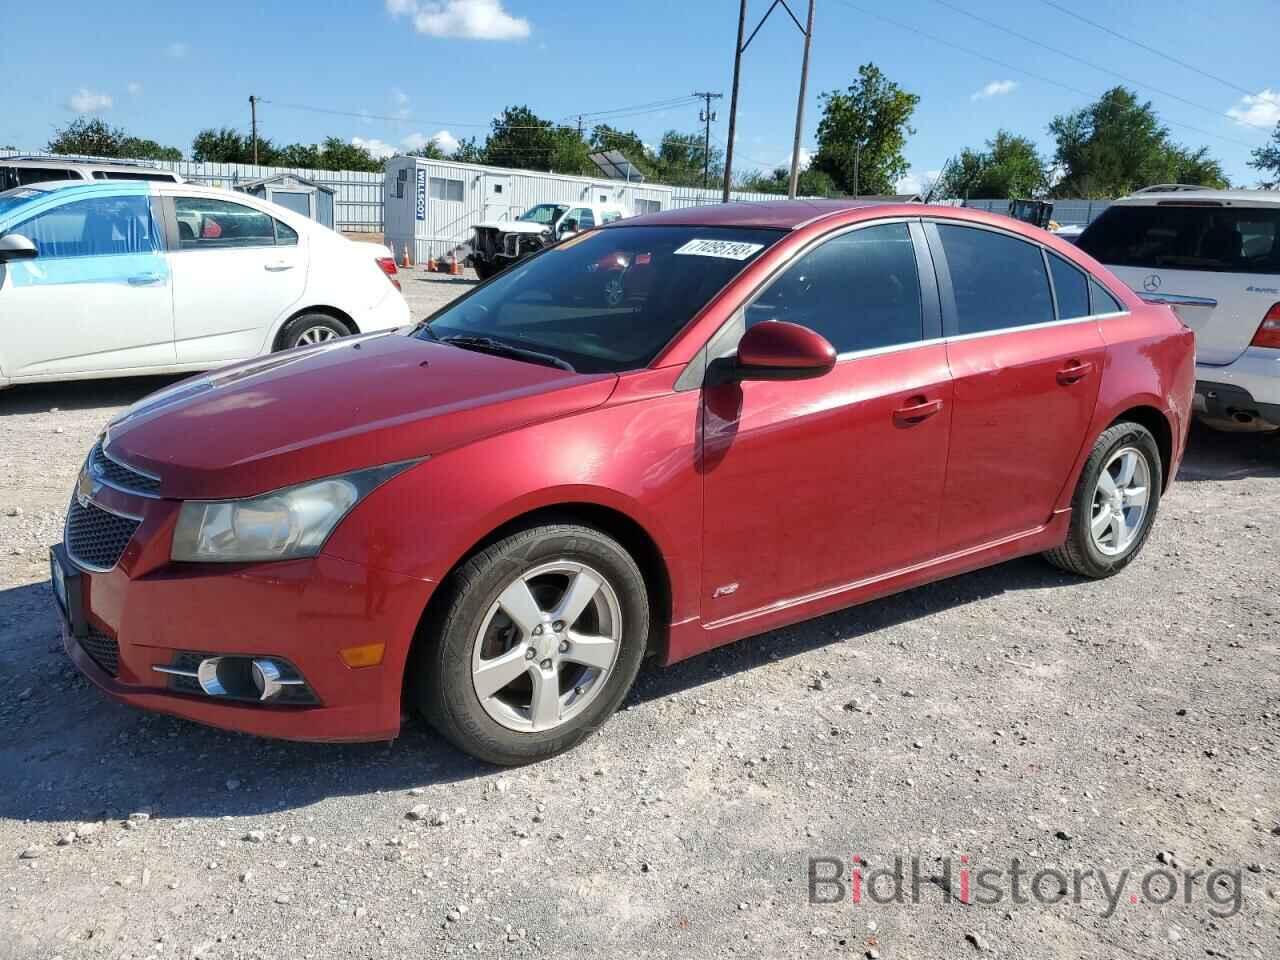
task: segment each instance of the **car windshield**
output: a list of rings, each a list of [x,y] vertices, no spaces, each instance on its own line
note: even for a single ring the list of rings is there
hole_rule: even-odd
[[[534,206],[516,219],[543,224],[551,224],[556,220],[568,209],[567,205],[545,203]]]
[[[27,189],[21,187],[0,192],[0,218],[34,199],[46,195],[42,191]]]
[[[533,352],[584,373],[616,372],[643,367],[737,274],[786,233],[780,230],[682,226],[618,226],[582,234],[513,267],[469,295],[434,314],[414,335],[424,339],[468,338],[472,348],[505,346]]]

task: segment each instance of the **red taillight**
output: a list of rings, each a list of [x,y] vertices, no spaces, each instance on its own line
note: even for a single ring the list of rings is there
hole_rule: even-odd
[[[1276,303],[1269,310],[1257,330],[1251,342],[1251,346],[1280,349],[1280,303]]]
[[[398,279],[398,271],[396,263],[393,257],[388,256],[386,257],[380,257],[376,259],[378,266],[397,290],[401,290],[401,285]]]

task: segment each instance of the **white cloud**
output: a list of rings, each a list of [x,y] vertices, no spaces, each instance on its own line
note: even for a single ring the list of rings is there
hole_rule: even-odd
[[[176,59],[182,59],[187,55],[188,49],[188,45],[184,42],[172,42],[166,49],[166,55],[171,58]]]
[[[531,27],[527,19],[512,16],[504,9],[502,0],[386,0],[386,8],[393,17],[407,16],[411,18],[417,31],[428,36],[496,40],[524,39],[530,35]]]
[[[1244,95],[1237,105],[1228,110],[1227,114],[1243,125],[1269,127],[1280,124],[1280,91],[1273,91],[1268,88],[1255,95]]]
[[[410,99],[409,95],[399,88],[393,88],[391,92],[392,97],[396,106],[394,115],[398,118],[403,119],[407,119],[410,115]]]
[[[808,148],[801,147],[799,154],[799,166],[801,170],[807,170],[811,162],[813,154]]]
[[[106,94],[92,91],[82,86],[78,91],[69,97],[67,105],[72,111],[83,114],[101,112],[111,108],[113,104],[112,96]]]
[[[418,150],[432,142],[446,155],[452,155],[456,150],[459,144],[459,140],[446,129],[442,129],[429,136],[416,132],[405,137],[401,142],[402,146],[407,150]]]
[[[132,81],[127,84],[127,90],[130,95],[136,96],[142,93],[143,89],[143,85],[140,82]]]
[[[1010,80],[1002,80],[988,83],[980,90],[972,94],[970,100],[976,101],[1009,94],[1017,88],[1018,82]]]
[[[396,148],[378,138],[362,138],[357,136],[351,138],[351,145],[364,148],[376,159],[383,159],[391,157],[398,152]]]
[[[913,169],[895,183],[895,191],[899,194],[924,194],[943,173],[940,169],[921,171]]]

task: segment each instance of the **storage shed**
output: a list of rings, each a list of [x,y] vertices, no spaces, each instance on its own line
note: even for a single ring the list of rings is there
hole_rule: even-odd
[[[655,212],[673,207],[673,188],[667,186],[512,169],[403,156],[388,160],[384,171],[385,237],[398,258],[411,243],[414,263],[441,256],[471,239],[472,227],[480,222],[513,219],[540,202],[599,203],[620,206],[629,216]]]
[[[316,221],[332,229],[335,225],[334,210],[334,200],[335,190],[331,187],[291,174],[278,174],[270,177],[236,185],[235,189],[277,204]]]

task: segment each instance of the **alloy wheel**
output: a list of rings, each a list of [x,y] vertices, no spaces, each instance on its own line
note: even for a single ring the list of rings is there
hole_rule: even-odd
[[[1150,500],[1151,473],[1147,458],[1135,447],[1122,447],[1111,456],[1101,471],[1094,491],[1090,521],[1090,531],[1095,547],[1105,556],[1116,556],[1128,549],[1143,530]]]
[[[531,568],[510,581],[490,607],[473,642],[472,682],[481,706],[491,718],[506,728],[523,732],[543,732],[566,724],[587,707],[602,691],[619,655],[622,633],[622,610],[614,589],[603,575],[587,565],[567,560],[557,560]]]
[[[305,329],[296,339],[294,345],[296,347],[316,345],[328,342],[338,338],[337,332],[326,326],[316,325]]]

